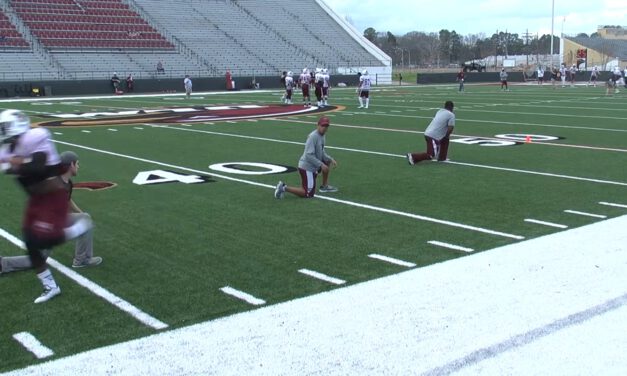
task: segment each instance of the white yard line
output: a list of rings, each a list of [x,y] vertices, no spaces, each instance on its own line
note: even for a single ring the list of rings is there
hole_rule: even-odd
[[[416,266],[416,264],[398,259],[378,254],[369,254],[368,257],[389,263],[410,268],[412,268]]]
[[[330,197],[317,195],[316,198],[352,206],[405,217],[449,226],[492,235],[518,240],[524,239],[524,236],[516,235],[464,224],[450,221],[443,220],[426,216],[389,209],[350,201],[337,199]],[[210,176],[227,180],[266,188],[275,189],[275,186],[248,180],[236,178],[211,172],[203,171],[175,165],[123,154],[113,152],[72,143],[55,140],[53,141],[56,143],[92,151],[99,153],[138,161],[196,173]],[[168,128],[172,130],[177,128]]]
[[[219,289],[226,294],[232,296],[236,298],[244,301],[252,305],[263,305],[267,302],[252,295],[239,290],[233,288],[229,286],[226,286]]]
[[[425,131],[417,131],[404,129],[388,128],[372,126],[356,125],[352,125],[333,123],[332,126],[340,128],[357,129],[398,133],[417,134],[423,135]],[[558,143],[544,142],[535,142],[534,145],[543,145],[559,147],[574,148],[589,150],[618,152],[627,153],[627,149],[600,147],[582,145]],[[454,134],[450,137],[457,138],[470,138],[470,137],[490,140],[501,141],[504,139],[500,138],[477,135],[470,135]],[[283,118],[273,118],[270,120],[288,123],[317,124],[314,122],[303,120],[287,120]]]
[[[101,298],[128,314],[145,325],[153,328],[157,330],[168,328],[168,325],[161,321],[144,312],[127,301],[119,297],[92,281],[49,257],[47,260],[48,265],[67,277]],[[24,243],[18,238],[1,228],[0,229],[0,236],[22,249],[26,249]]]
[[[81,130],[82,133],[91,133],[91,131],[87,130]]]
[[[21,332],[13,335],[12,337],[19,343],[27,350],[33,354],[34,354],[37,359],[41,359],[49,357],[55,353],[49,348],[44,345],[35,337],[31,333],[27,332]]]
[[[473,252],[476,250],[469,248],[452,244],[444,242],[436,241],[428,241],[429,244],[441,247],[469,253]]]
[[[604,219],[608,217],[605,215],[594,214],[590,213],[572,210],[564,210],[565,213],[573,214],[577,215],[590,217]]]
[[[106,130],[113,132],[117,132],[118,130],[113,128],[109,128]]]
[[[600,128],[596,127],[568,126],[553,124],[544,124],[520,122],[495,121],[489,120],[467,119],[457,118],[457,122],[468,122],[493,124],[500,125],[498,124],[509,125],[522,125],[540,127],[549,128],[572,129],[584,130],[601,131],[616,132],[623,133],[627,132],[627,129]],[[363,115],[410,118],[417,119],[432,119],[432,116],[405,115],[393,114],[381,114],[369,112],[356,112],[348,113],[342,112],[342,114]]]
[[[482,168],[489,169],[534,175],[552,177],[573,180],[589,182],[601,184],[617,185],[622,186],[627,186],[627,183],[598,179],[581,177],[541,172],[526,170],[500,167],[483,165],[469,163],[450,161],[445,162],[445,163],[463,166]]]
[[[134,129],[138,130],[142,130],[145,128],[141,127],[134,127]]]
[[[475,164],[450,161],[445,162],[445,163],[463,166],[473,167],[519,173],[535,175],[558,178],[583,181],[601,184],[605,184],[627,186],[627,183],[590,178],[548,173],[526,170],[493,166]],[[155,128],[182,131],[222,136],[254,140],[297,145],[305,145],[301,142],[280,140],[268,138],[218,132],[193,129],[178,128],[165,125],[149,124],[145,124]],[[326,149],[334,150],[338,150],[363,153],[367,154],[385,156],[406,159],[405,155],[356,149],[332,146],[325,146]]]
[[[247,375],[455,375],[565,374],[624,375],[627,344],[623,328],[627,318],[627,276],[624,266],[627,262],[627,215],[589,225],[439,263],[297,299],[77,354],[13,371],[9,375],[57,375],[128,374],[130,369],[137,376],[160,374]]]
[[[317,279],[336,285],[341,285],[346,283],[346,281],[338,278],[333,277],[314,271],[307,269],[299,269],[298,272],[311,277]]]
[[[627,205],[614,203],[604,202],[599,202],[599,204],[607,206],[622,208],[623,208],[627,209]]]
[[[533,219],[526,219],[523,221],[530,223],[532,223],[547,226],[557,228],[564,229],[568,228],[568,226],[561,224],[560,224],[549,222]]]

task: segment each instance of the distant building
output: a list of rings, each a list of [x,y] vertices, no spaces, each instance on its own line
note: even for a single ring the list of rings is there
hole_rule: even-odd
[[[607,70],[611,69],[615,66],[623,67],[627,66],[627,27],[613,26],[601,26],[596,34],[591,37],[573,37],[563,36],[562,41],[561,52],[563,57],[563,61],[568,67],[576,63],[580,69],[590,69],[594,66],[598,66],[602,69]]]

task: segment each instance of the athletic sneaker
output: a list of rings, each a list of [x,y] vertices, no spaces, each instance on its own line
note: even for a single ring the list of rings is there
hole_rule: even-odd
[[[92,258],[80,263],[75,260],[73,262],[72,267],[75,268],[80,268],[85,267],[96,266],[102,263],[103,260],[102,257],[92,257]]]
[[[364,106],[359,106],[358,109],[360,109],[364,108]]]
[[[61,293],[61,291],[59,287],[55,287],[57,288],[46,288],[42,294],[33,302],[37,304],[45,302],[53,298]]]
[[[338,188],[330,185],[325,185],[327,186],[321,186],[320,185],[319,192],[324,193],[331,193],[338,192]]]
[[[407,153],[407,160],[410,166],[411,165],[415,165],[415,162],[414,161],[411,153]]]
[[[276,187],[274,194],[275,198],[278,199],[282,199],[284,196],[286,184],[284,182],[280,181],[279,182]]]

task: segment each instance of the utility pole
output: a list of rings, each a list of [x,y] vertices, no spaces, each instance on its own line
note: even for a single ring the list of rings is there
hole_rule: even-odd
[[[528,28],[526,31],[523,35],[525,42],[526,49],[526,54],[527,66],[529,66],[529,50],[530,44],[529,42],[531,34],[530,35]]]
[[[551,29],[551,39],[550,48],[551,64],[554,65],[553,63],[554,45],[554,23],[555,15],[554,17],[555,11],[555,0],[552,0],[552,4]]]

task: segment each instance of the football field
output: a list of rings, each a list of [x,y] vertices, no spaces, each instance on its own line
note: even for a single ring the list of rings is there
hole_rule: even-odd
[[[0,109],[23,109],[35,122],[52,130],[58,151],[74,150],[81,158],[74,200],[95,222],[95,255],[104,257],[103,265],[89,269],[72,270],[73,243],[54,249],[51,264],[63,294],[43,305],[32,304],[42,288],[32,271],[0,275],[0,373],[114,344],[364,282],[571,229],[627,214],[627,112],[624,92],[607,98],[604,87],[552,88],[548,85],[513,86],[510,92],[501,92],[497,86],[466,86],[466,93],[460,95],[454,85],[415,87],[383,87],[372,91],[370,109],[359,109],[354,89],[335,89],[330,97],[331,108],[305,111],[301,105],[281,106],[279,91],[200,93],[187,100],[181,94],[0,101]],[[340,189],[306,201],[289,195],[279,201],[272,196],[278,180],[299,186],[299,175],[295,172],[306,138],[322,114],[332,119],[326,141],[327,152],[340,163],[331,173],[330,183]],[[425,151],[424,128],[446,100],[454,100],[457,120],[449,151],[450,161],[408,165],[405,153]],[[25,195],[7,175],[1,178],[0,256],[24,254],[18,239]],[[38,357],[13,336],[28,332],[53,353]]]

